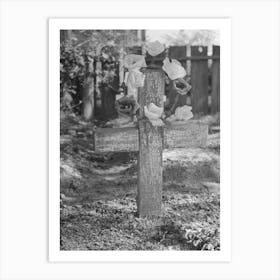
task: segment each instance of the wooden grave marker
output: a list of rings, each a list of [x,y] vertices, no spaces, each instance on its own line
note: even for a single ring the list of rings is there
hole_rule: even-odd
[[[143,108],[147,105],[152,102],[158,106],[163,106],[164,88],[164,74],[162,70],[152,69],[147,69],[145,72],[146,77],[144,87],[139,90],[140,118],[138,122],[138,127],[110,128],[99,128],[94,131],[94,143],[95,151],[102,152],[127,151],[138,151],[138,177],[137,200],[137,209],[139,217],[157,217],[161,215],[162,201],[162,152],[164,148],[179,148],[202,147],[206,146],[208,131],[208,126],[198,121],[192,120],[180,125],[167,125],[159,127],[154,127],[149,120],[144,117]]]

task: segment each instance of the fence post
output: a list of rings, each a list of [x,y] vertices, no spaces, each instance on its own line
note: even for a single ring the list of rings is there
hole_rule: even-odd
[[[213,59],[212,66],[212,83],[211,102],[211,114],[213,114],[213,115],[220,111],[220,59]],[[213,56],[220,56],[220,46],[213,46]]]
[[[192,110],[195,115],[204,115],[208,114],[208,60],[203,58],[203,56],[207,56],[207,47],[197,46],[191,46],[191,74],[192,96]]]

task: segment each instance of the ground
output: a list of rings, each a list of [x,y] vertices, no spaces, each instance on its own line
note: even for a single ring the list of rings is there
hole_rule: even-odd
[[[61,219],[61,245],[61,250],[220,250],[220,175],[220,135],[216,119],[209,117],[202,119],[210,125],[207,149],[179,149],[165,150],[163,154],[163,214],[161,218],[154,220],[138,218],[136,214],[137,160],[137,153],[114,153],[98,154],[93,151],[92,130],[93,125],[83,122],[75,117],[63,117],[61,121]]]

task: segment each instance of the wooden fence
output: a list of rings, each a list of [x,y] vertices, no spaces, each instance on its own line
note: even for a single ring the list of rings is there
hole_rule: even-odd
[[[182,66],[186,69],[187,75],[189,78],[192,86],[191,95],[191,101],[193,113],[197,115],[215,114],[220,111],[220,46],[212,46],[212,52],[209,56],[208,47],[204,46],[170,46],[165,52],[156,57],[152,58],[147,53],[146,60],[148,65],[153,59],[153,63],[162,66],[162,60],[166,57],[176,59],[181,62]],[[104,114],[109,116],[117,114],[112,109],[113,107],[105,104],[106,100],[103,95],[101,99],[101,105],[97,107],[101,107]],[[129,53],[142,54],[142,48],[138,46],[129,48]],[[97,104],[97,90],[95,90],[95,107]],[[101,95],[107,93],[100,91]],[[115,102],[114,101],[111,97],[111,102]]]

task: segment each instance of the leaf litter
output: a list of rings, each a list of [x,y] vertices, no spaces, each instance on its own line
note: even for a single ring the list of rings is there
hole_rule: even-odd
[[[165,151],[163,155],[163,199],[162,214],[160,218],[151,220],[137,217],[136,199],[137,177],[137,153],[114,153],[98,154],[93,151],[91,127],[85,127],[84,123],[72,119],[69,124],[64,120],[61,133],[61,165],[60,250],[220,250],[220,219],[219,164],[219,135],[211,135],[208,148],[204,149],[175,149]],[[73,131],[73,122],[77,131],[69,136],[68,127]],[[212,144],[215,138],[215,145]]]

